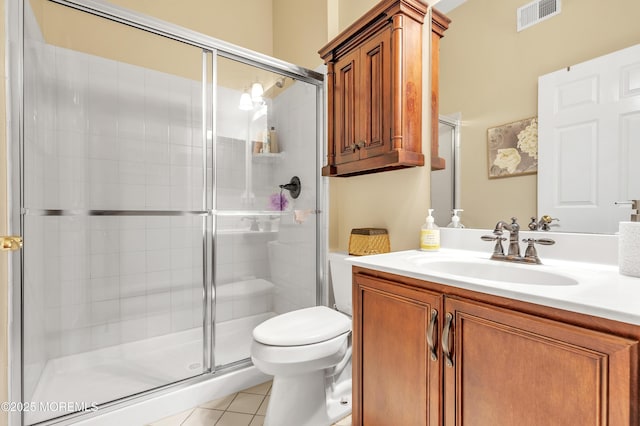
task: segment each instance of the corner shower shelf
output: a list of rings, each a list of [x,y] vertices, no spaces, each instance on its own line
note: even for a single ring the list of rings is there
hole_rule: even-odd
[[[264,159],[269,158],[280,159],[284,157],[286,152],[282,151],[284,152],[272,153],[253,153],[253,158],[258,159]]]
[[[252,231],[249,229],[221,229],[216,231],[220,235],[258,235],[273,234],[277,233],[277,229],[268,230]]]

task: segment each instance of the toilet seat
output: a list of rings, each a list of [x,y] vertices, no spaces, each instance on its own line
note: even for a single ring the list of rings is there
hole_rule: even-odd
[[[253,331],[253,336],[256,341],[265,345],[278,346],[293,346],[308,345],[327,341],[351,330],[351,319],[342,313],[324,306],[317,306],[298,310],[279,315],[260,324]]]

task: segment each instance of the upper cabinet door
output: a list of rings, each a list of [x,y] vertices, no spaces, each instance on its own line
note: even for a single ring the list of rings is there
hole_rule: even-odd
[[[360,50],[361,65],[361,81],[360,86],[362,92],[360,98],[360,138],[359,143],[360,151],[360,158],[365,158],[382,154],[390,150],[391,124],[391,63],[390,59],[391,51],[391,29],[386,29],[363,44]]]
[[[638,341],[624,338],[518,312],[464,300],[445,298],[444,313],[447,318],[443,333],[443,342],[452,355],[452,364],[444,366],[445,412],[445,425],[503,426],[574,425],[588,426],[637,424],[637,415],[634,411],[635,401],[632,378],[638,362]]]
[[[336,62],[334,66],[334,112],[335,116],[333,134],[335,145],[335,164],[341,164],[357,160],[359,156],[359,140],[361,132],[358,128],[357,120],[359,115],[357,111],[359,103],[360,61],[359,51],[353,51]]]

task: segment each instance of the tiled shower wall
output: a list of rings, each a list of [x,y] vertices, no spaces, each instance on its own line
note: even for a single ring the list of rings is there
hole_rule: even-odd
[[[250,219],[241,217],[218,217],[218,228],[215,272],[218,285],[264,277],[274,284],[272,309],[276,314],[316,305],[317,199],[316,181],[318,170],[316,162],[317,115],[308,113],[316,108],[317,91],[315,86],[301,82],[294,82],[272,99],[267,99],[269,113],[261,122],[238,128],[249,129],[249,136],[245,133],[219,138],[217,144],[217,158],[233,158],[233,162],[216,162],[218,169],[217,192],[219,209],[269,210],[268,196],[281,192],[278,185],[288,183],[294,174],[302,180],[302,191],[299,198],[294,200],[284,191],[289,203],[285,212],[274,212],[273,216],[257,216],[261,231],[270,226],[273,232],[226,232],[250,227]],[[275,127],[281,152],[276,155],[263,155],[247,152],[244,140],[258,138],[256,130]],[[221,95],[219,99],[234,100],[226,105],[218,105],[218,111],[236,109],[239,96]],[[228,113],[219,112],[217,129],[229,135]],[[246,316],[246,308],[231,312],[225,308],[217,313],[224,313],[223,320]],[[245,166],[248,157],[252,171],[251,194],[246,194]],[[294,215],[296,209],[301,213],[302,220],[296,221]],[[255,113],[248,112],[249,118]]]
[[[315,211],[318,207],[316,197],[320,189],[315,186],[319,170],[317,163],[317,156],[312,154],[317,150],[316,141],[318,129],[318,114],[308,114],[315,107],[318,95],[314,86],[296,81],[273,101],[271,125],[275,127],[286,155],[283,167],[274,167],[276,182],[287,183],[294,174],[301,178],[302,190],[298,199],[292,201],[290,209],[299,211],[297,222],[294,215],[289,214],[282,216],[277,240],[269,244],[269,257],[273,265],[272,280],[276,287],[274,302],[274,310],[278,313],[315,305],[316,301],[316,267],[318,247],[320,243],[317,239],[317,222],[322,214],[329,213]]]

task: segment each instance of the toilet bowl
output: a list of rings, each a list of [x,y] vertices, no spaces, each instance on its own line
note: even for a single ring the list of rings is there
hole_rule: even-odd
[[[273,385],[264,423],[265,426],[295,425],[304,426],[328,426],[351,413],[351,266],[345,259],[347,254],[329,253],[331,278],[337,309],[320,306],[301,309],[276,316],[260,324],[254,329],[250,355],[255,366],[263,372],[273,376]]]

